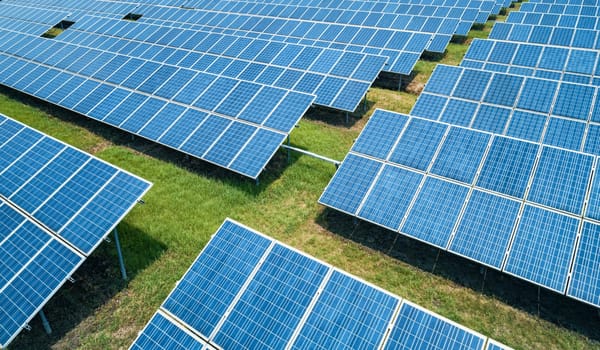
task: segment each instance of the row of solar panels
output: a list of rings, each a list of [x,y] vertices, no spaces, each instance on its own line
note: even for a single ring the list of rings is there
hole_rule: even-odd
[[[437,33],[438,26],[423,26],[425,21],[434,19],[440,23],[446,19],[456,19],[445,24],[454,28],[444,28],[444,32],[451,31],[461,26],[461,23],[485,23],[495,7],[494,1],[471,1],[456,7],[416,5],[410,4],[400,5],[393,11],[370,12],[350,9],[329,9],[318,6],[300,6],[295,4],[275,5],[246,1],[220,1],[212,3],[196,3],[195,9],[218,11],[224,13],[234,13],[321,22],[381,28],[390,28]]]
[[[69,44],[4,31],[0,50],[12,54],[2,54],[2,71],[0,77],[2,84],[109,124],[251,177],[256,178],[307,109],[312,103],[314,96],[241,81],[215,75],[171,67],[172,77],[165,83],[165,69],[169,70],[169,66],[142,60],[135,67],[124,64],[132,59],[126,56],[106,53]]]
[[[181,349],[244,348],[279,349],[290,348],[321,349],[387,349],[410,348],[463,349],[506,349],[503,345],[367,283],[235,222],[227,218],[132,345],[130,349]]]
[[[516,43],[504,41],[474,39],[461,64],[464,67],[528,76],[546,78],[555,80],[600,86],[600,63],[598,59],[598,51],[524,43]]]
[[[600,261],[600,177],[597,173],[600,151],[600,105],[596,86],[595,71],[598,59],[596,51],[570,47],[594,47],[583,43],[596,43],[596,31],[555,27],[496,23],[490,36],[501,40],[477,40],[469,49],[460,67],[438,65],[408,117],[380,110],[374,114],[320,199],[323,204],[540,285],[593,305],[600,306],[600,279],[597,274]]]
[[[238,79],[316,95],[315,104],[351,112],[354,111],[385,64],[385,57],[284,43],[197,31],[175,29],[134,22],[124,24],[119,20],[85,16],[67,32],[61,35],[58,40],[93,48],[172,65],[184,69],[192,69]]]
[[[146,192],[151,187],[150,183],[30,128],[5,116],[0,115],[0,255],[0,347],[5,347],[37,313],[49,299],[94,250]]]
[[[411,115],[476,129],[515,137],[567,149],[595,154],[600,154],[600,147],[598,137],[600,133],[600,103],[596,103],[598,87],[533,77],[528,77],[511,74],[499,73],[461,67],[438,65],[421,95],[411,111]]]
[[[600,229],[600,204],[600,176],[592,176],[598,158],[588,155],[423,119],[378,110],[371,119],[321,198],[321,203],[495,268],[564,294],[569,283],[567,294],[593,304],[599,303],[597,282],[589,284],[590,272],[599,262],[600,254],[591,260],[589,252],[599,248],[593,242]],[[579,250],[575,250],[578,236],[580,240]],[[569,267],[575,261],[572,272]]]

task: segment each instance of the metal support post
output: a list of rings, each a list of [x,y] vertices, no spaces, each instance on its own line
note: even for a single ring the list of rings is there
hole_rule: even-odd
[[[289,165],[291,161],[291,156],[290,152],[291,154],[290,148],[287,148],[287,161]],[[290,137],[288,134],[287,139],[287,146],[290,147]]]
[[[346,112],[345,113],[346,124],[349,124],[349,114],[350,113]]]
[[[127,280],[127,273],[126,271],[123,257],[117,228],[115,226],[114,233],[114,237],[117,251],[119,260],[120,267],[122,278],[123,280]]]
[[[43,309],[39,311],[38,315],[39,315],[42,322],[43,327],[46,333],[49,335],[52,333],[52,330],[48,320],[45,315]]]

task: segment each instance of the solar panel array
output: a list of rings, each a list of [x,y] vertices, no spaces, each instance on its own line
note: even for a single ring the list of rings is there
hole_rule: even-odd
[[[132,345],[130,349],[215,348],[255,348],[272,349],[295,348],[326,349],[387,349],[410,348],[463,349],[506,348],[500,344],[416,305],[380,289],[231,220],[227,218]]]
[[[434,121],[378,110],[370,120],[320,199],[321,203],[382,226],[562,293],[566,293],[568,282],[578,284],[588,276],[570,272],[571,261],[581,261],[581,251],[576,253],[577,239],[600,227],[598,223],[597,208],[592,205],[586,207],[587,200],[598,202],[600,182],[592,179],[598,160],[591,155]],[[578,290],[585,295],[597,298],[597,289],[588,285],[586,291]],[[588,224],[590,232],[580,231]]]
[[[5,347],[36,314],[85,259],[114,228],[151,186],[148,182],[104,162],[30,128],[5,116],[0,115],[0,250],[3,257],[0,266],[0,347]]]
[[[594,50],[597,33],[583,24],[591,9],[581,4],[547,5],[534,1],[524,9],[556,9],[556,17],[529,15],[537,12],[510,15],[513,23],[497,23],[490,34],[491,40],[474,40],[460,67],[438,65],[408,116],[381,110],[375,112],[319,200],[323,204],[381,226],[598,307],[600,303],[600,198],[600,177],[597,170],[600,152],[600,104],[597,85],[598,52]],[[554,18],[558,21],[552,27],[546,22],[535,22],[533,18]],[[567,22],[581,24],[568,27]]]
[[[121,20],[86,16],[73,26],[74,31],[67,32],[59,40],[110,51],[127,52],[129,56],[161,62],[184,68],[190,68],[200,71],[291,90],[316,95],[315,104],[351,112],[354,111],[385,64],[386,57],[321,48],[313,48],[300,45],[275,43],[260,39],[252,39],[229,35],[189,30],[179,30],[141,23],[131,22],[124,26]]]
[[[465,67],[519,75],[537,77],[560,81],[590,85],[600,86],[600,71],[598,63],[598,50],[593,50],[540,45],[527,43],[515,43],[504,41],[475,39],[471,44],[460,66]]]
[[[410,114],[416,116],[515,137],[558,147],[600,155],[598,137],[600,130],[600,103],[596,103],[598,87],[535,77],[528,77],[507,73],[500,73],[470,68],[438,65]]]
[[[183,68],[59,41],[52,41],[4,30],[0,32],[4,44],[0,45],[2,65],[0,80],[3,84],[97,120],[165,145],[255,179],[314,100],[315,96]]]

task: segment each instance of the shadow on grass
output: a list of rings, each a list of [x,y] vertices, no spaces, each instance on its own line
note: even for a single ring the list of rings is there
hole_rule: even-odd
[[[112,235],[110,234],[111,242],[104,242],[93,252],[73,275],[74,283],[66,282],[43,308],[53,332],[49,335],[45,333],[39,316],[35,316],[30,323],[31,331],[23,330],[11,344],[9,349],[49,349],[84,320],[94,314],[96,310],[106,304],[117,294],[127,287],[128,282],[121,278],[116,248]],[[167,249],[166,245],[154,239],[137,228],[122,222],[118,227],[127,273],[130,280],[158,259]],[[80,344],[66,344],[66,348],[77,348]],[[133,248],[137,246],[143,246],[143,250]]]
[[[369,110],[375,105],[375,101],[370,101],[364,98],[357,107],[354,112],[351,113],[320,106],[314,106],[309,109],[303,118],[310,120],[323,122],[329,125],[338,127],[351,128],[365,118]]]
[[[274,181],[278,179],[288,166],[287,158],[282,150],[278,150],[259,177],[258,186],[256,181],[223,168],[190,156],[168,147],[132,134],[128,132],[100,122],[88,117],[4,86],[0,86],[0,93],[29,106],[42,111],[58,119],[86,129],[92,133],[105,139],[118,146],[124,146],[146,155],[174,165],[201,176],[211,179],[215,179],[241,189],[252,195],[258,195]],[[291,158],[290,163],[294,162],[297,158]]]
[[[326,208],[316,221],[319,225],[340,236],[372,249],[382,252],[391,257],[430,273],[443,277],[463,286],[495,298],[507,304],[565,328],[578,332],[591,339],[600,340],[600,319],[597,309],[584,303],[546,289],[499,271],[488,268],[452,253],[446,252],[432,246],[380,227],[331,209]]]

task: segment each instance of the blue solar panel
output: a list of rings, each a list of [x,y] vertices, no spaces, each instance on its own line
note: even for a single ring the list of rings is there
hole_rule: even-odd
[[[390,333],[388,341],[386,342],[385,349],[467,349],[482,349],[485,342],[485,338],[481,336],[439,317],[408,302],[404,302],[396,321]]]
[[[477,181],[477,186],[518,198],[523,198],[528,185],[529,179],[532,172],[539,148],[539,146],[535,144],[503,137],[496,137],[493,141],[485,161],[480,175]]]
[[[397,230],[421,182],[423,175],[407,170],[395,167],[390,165],[386,165],[374,184],[366,198],[363,205],[358,214],[358,216],[370,221],[383,225],[393,230]]]
[[[541,80],[532,78],[528,78],[523,87],[516,107],[539,112],[549,112],[556,91],[557,83],[549,80]]]
[[[204,349],[205,343],[192,335],[178,325],[172,322],[160,313],[156,313],[148,323],[129,349],[136,350],[168,350],[172,349],[177,350],[199,350]]]
[[[390,113],[383,110],[377,110],[370,118],[363,131],[352,147],[353,151],[383,159],[387,158],[398,137],[404,128],[408,118],[405,116],[394,113]]]
[[[504,270],[509,273],[514,274],[520,277],[561,293],[564,293],[578,229],[579,221],[575,218],[537,207],[526,205],[515,235]]]
[[[472,183],[483,157],[490,139],[490,135],[466,129],[452,127],[449,132],[439,153],[431,169],[431,172],[446,177],[467,183]]]
[[[520,87],[524,78],[517,76],[501,74],[496,74],[491,81],[485,97],[482,101],[505,106],[513,106],[519,93]]]
[[[568,149],[577,151],[581,149],[581,147],[585,131],[586,125],[585,123],[559,118],[550,118],[543,141],[546,144]]]
[[[334,207],[339,210],[344,211],[351,214],[355,213],[376,176],[382,166],[379,162],[362,157],[353,154],[349,154],[340,167],[319,200],[320,203]],[[352,191],[347,192],[351,185]]]
[[[572,272],[567,293],[570,296],[596,306],[600,305],[600,272],[597,267],[600,265],[600,225],[593,223],[584,221],[575,258]]]
[[[517,110],[513,114],[508,127],[506,135],[518,138],[535,142],[539,142],[545,127],[546,121],[548,117],[544,115]]]
[[[387,327],[398,305],[400,300],[382,291],[368,285],[347,275],[334,270],[312,311],[293,345],[294,348],[305,349],[357,349],[378,348],[386,334]]]
[[[260,234],[227,218],[132,346],[132,349],[155,349],[200,346],[206,342],[209,348],[254,348],[279,349],[283,348],[330,349],[364,349],[402,346],[414,349],[415,337],[422,341],[435,338],[435,345],[442,349],[479,344],[482,348],[486,338],[406,301]],[[390,336],[390,325],[394,327]]]
[[[478,107],[477,103],[460,100],[451,99],[446,106],[439,120],[450,124],[461,126],[469,126],[476,112]]]
[[[150,184],[6,117],[0,116],[0,234],[0,248],[3,258],[0,265],[0,346],[6,346],[57,290],[148,189]],[[69,242],[74,248],[63,243],[63,239]]]
[[[249,235],[247,230],[230,222],[225,222],[213,240],[192,265],[177,286],[165,301],[162,307],[204,335],[210,335],[233,300],[269,247],[270,241],[263,237],[256,235]]]
[[[533,180],[530,192],[527,199],[550,207],[570,212],[576,214],[581,214],[590,177],[593,160],[592,156],[549,147],[545,147],[542,152]]]
[[[595,89],[590,86],[586,86],[563,83],[560,87],[552,113],[556,115],[579,119],[586,121],[588,119],[593,97],[594,97]]]
[[[390,161],[417,169],[424,171],[428,169],[431,162],[447,130],[447,125],[439,123],[413,118],[409,123],[395,147],[394,151],[390,157]]]
[[[589,201],[587,205],[586,217],[594,219],[600,222],[600,176],[597,171],[594,176],[593,183],[592,181],[589,197]]]
[[[461,209],[469,190],[468,188],[457,184],[435,178],[429,177],[425,181],[409,213],[405,223],[401,228],[401,232],[431,244],[442,248],[446,247],[454,226],[458,219]]]
[[[478,190],[474,190],[470,198],[462,218],[450,245],[449,250],[466,257],[500,270],[513,230],[520,208],[520,202]]]
[[[263,263],[222,326],[215,335],[214,342],[225,348],[252,348],[259,347],[279,349],[285,346],[297,326],[324,278],[328,268],[324,265],[308,257],[276,244]]]

